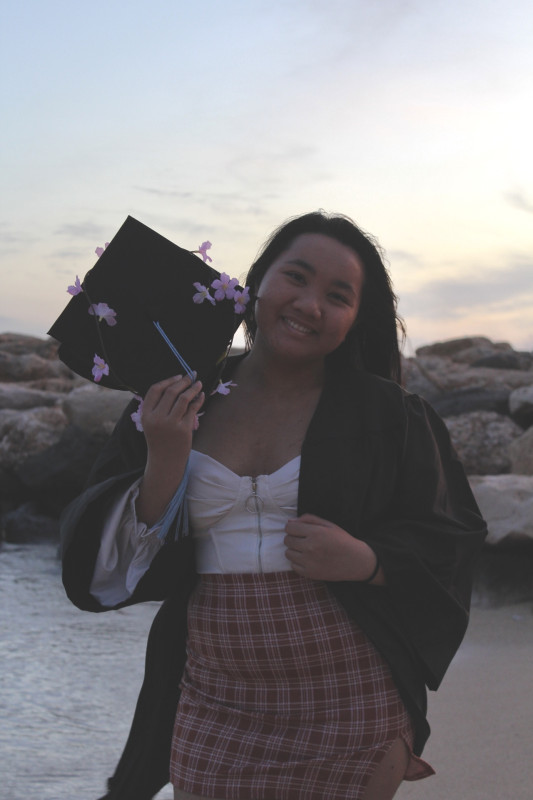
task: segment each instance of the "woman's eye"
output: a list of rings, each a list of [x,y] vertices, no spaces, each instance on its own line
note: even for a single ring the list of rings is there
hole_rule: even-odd
[[[348,298],[345,296],[341,294],[335,293],[331,293],[330,296],[334,301],[339,302],[344,304],[348,304],[349,302]]]
[[[303,283],[305,280],[304,276],[301,273],[293,271],[287,271],[286,274],[288,277],[294,280],[299,283]]]

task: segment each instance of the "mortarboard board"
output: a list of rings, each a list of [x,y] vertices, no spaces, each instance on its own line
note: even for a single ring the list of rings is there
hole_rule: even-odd
[[[207,393],[215,388],[234,334],[242,319],[247,292],[192,253],[178,246],[133,218],[129,216],[82,281],[68,288],[73,297],[49,331],[50,335],[60,342],[59,358],[77,374],[111,388],[127,390],[143,396],[152,384],[176,374],[195,370]]]

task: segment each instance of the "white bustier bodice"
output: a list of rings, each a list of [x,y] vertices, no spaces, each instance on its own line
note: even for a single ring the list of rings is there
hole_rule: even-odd
[[[189,524],[195,540],[197,571],[201,573],[241,573],[290,571],[292,566],[285,556],[284,538],[286,521],[296,516],[300,459],[299,455],[270,475],[240,476],[206,454],[193,450],[190,457],[190,474],[187,491]]]

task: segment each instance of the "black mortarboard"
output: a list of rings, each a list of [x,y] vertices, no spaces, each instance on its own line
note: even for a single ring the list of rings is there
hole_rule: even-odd
[[[247,299],[247,292],[231,282],[226,292],[219,286],[217,295],[224,298],[216,302],[214,283],[220,282],[221,275],[196,255],[176,245],[129,216],[82,282],[69,290],[74,295],[48,333],[60,342],[59,358],[79,375],[112,388],[132,391],[143,396],[152,384],[170,376],[187,372],[180,358],[192,370],[196,371],[207,392],[215,389],[232,338],[242,319],[243,304]]]

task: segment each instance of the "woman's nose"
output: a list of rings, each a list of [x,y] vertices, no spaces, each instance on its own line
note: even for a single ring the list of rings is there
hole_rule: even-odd
[[[303,313],[311,317],[316,318],[320,317],[322,314],[322,304],[321,299],[316,292],[308,290],[301,293],[294,302],[294,306]]]

